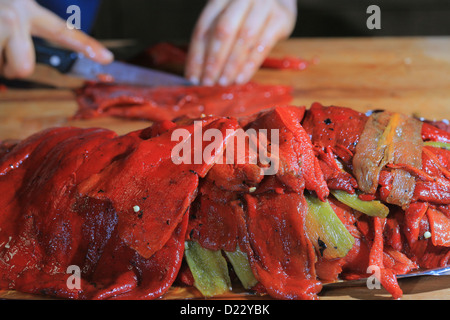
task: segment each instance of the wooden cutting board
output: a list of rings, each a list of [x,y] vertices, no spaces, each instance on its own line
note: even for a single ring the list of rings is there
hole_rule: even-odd
[[[450,119],[450,37],[415,37],[411,38],[362,38],[340,39],[291,39],[280,43],[273,51],[271,55],[277,57],[289,55],[301,57],[315,62],[302,71],[259,70],[253,80],[262,83],[291,85],[294,89],[294,105],[302,105],[309,106],[316,101],[326,105],[337,105],[350,107],[360,111],[376,109],[385,109],[419,116],[435,120]],[[47,83],[57,85],[60,89],[28,89],[0,91],[0,139],[22,139],[37,131],[54,126],[104,127],[112,129],[121,134],[148,126],[148,121],[128,121],[111,118],[104,118],[85,121],[74,121],[70,119],[77,109],[72,89],[62,88],[66,86],[73,88],[81,84],[78,80],[61,76],[45,68],[38,68],[32,78],[43,80]],[[406,278],[400,281],[405,294],[403,299],[443,299],[450,300],[450,276]],[[370,291],[364,283],[355,285],[327,285],[321,295],[321,299],[390,299],[384,289]],[[2,292],[0,297],[24,298],[29,296],[14,292]]]

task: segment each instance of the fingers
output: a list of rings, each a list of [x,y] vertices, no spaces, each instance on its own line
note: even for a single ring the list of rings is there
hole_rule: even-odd
[[[31,24],[32,26],[31,33],[36,36],[44,38],[64,47],[82,53],[87,57],[97,62],[106,64],[112,62],[113,58],[113,54],[100,43],[80,30],[68,28],[65,21],[46,9],[37,5],[35,5],[31,19]]]
[[[250,7],[251,7],[252,1],[238,1],[231,1],[229,5],[220,16],[215,23],[213,28],[209,35],[210,39],[206,48],[204,68],[201,80],[202,83],[206,85],[213,85],[218,81],[230,52],[235,43],[238,33],[245,21]]]
[[[199,20],[193,34],[186,66],[186,75],[194,84],[211,85],[218,83],[222,85],[248,82],[260,66],[267,55],[277,42],[291,33],[295,24],[296,16],[296,0],[215,0],[208,3]]]
[[[12,31],[15,26],[15,22],[16,16],[14,12],[8,9],[0,4],[0,27],[1,25],[0,32],[0,75],[3,75],[3,69],[5,64],[4,57],[4,49]]]
[[[279,39],[283,37],[285,33],[283,29],[280,29],[279,18],[276,14],[271,14],[264,27],[258,39],[254,44],[249,53],[245,57],[243,65],[237,70],[238,74],[236,77],[236,83],[240,84],[248,82],[256,72],[275,45]]]
[[[261,5],[260,10],[251,10],[240,30],[232,50],[224,64],[224,68],[222,74],[219,79],[218,83],[225,86],[234,83],[232,82],[240,83],[245,82],[239,76],[243,67],[244,67],[245,63],[249,58],[250,54],[261,36],[270,13],[270,6],[267,5],[267,1],[260,1],[262,2],[255,5]]]
[[[35,60],[32,42],[28,32],[28,25],[25,19],[22,18],[13,7],[7,6],[0,6],[0,23],[1,27],[0,32],[0,73],[9,78],[25,78],[33,72]]]
[[[202,76],[206,50],[209,32],[214,22],[228,3],[229,0],[215,0],[207,2],[209,3],[204,9],[198,20],[193,33],[187,58],[186,69],[186,76],[193,84],[199,84]]]
[[[35,58],[33,45],[31,37],[27,31],[19,27],[13,33],[6,45],[4,52],[4,58],[5,64],[3,68],[3,74],[8,78],[24,78],[28,76],[33,72],[35,65]]]
[[[269,54],[278,41],[289,36],[295,26],[296,16],[296,5],[294,1],[288,0],[284,0],[283,3],[275,1],[276,2],[271,1],[274,5],[270,7],[270,11],[267,18],[264,22],[261,30],[255,42],[251,42],[252,45],[248,54],[244,55],[243,63],[238,69],[237,67],[238,73],[235,78],[235,82],[240,84],[248,82],[260,67],[264,60]]]

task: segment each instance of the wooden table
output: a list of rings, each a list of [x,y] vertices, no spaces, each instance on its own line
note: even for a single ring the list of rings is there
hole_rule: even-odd
[[[291,85],[294,89],[294,99],[293,104],[310,106],[312,102],[317,101],[325,105],[337,105],[350,107],[360,111],[366,111],[372,109],[386,109],[438,120],[450,118],[450,37],[425,38],[365,38],[343,39],[293,39],[280,43],[272,52],[273,56],[295,55],[318,62],[301,71],[286,71],[260,70],[253,79],[259,83]],[[149,122],[139,121],[127,121],[110,118],[97,119],[86,121],[77,121],[69,120],[77,108],[73,92],[65,87],[57,89],[9,90],[0,93],[0,139],[22,139],[39,130],[49,127],[67,125],[85,127],[103,127],[115,130],[120,134],[147,126]],[[405,294],[403,299],[450,299],[450,276],[432,277],[401,279],[401,285]],[[383,290],[369,290],[363,282],[352,286],[334,285],[326,286],[321,295],[322,299],[388,299],[389,295]],[[46,82],[62,86],[75,87],[80,84],[78,80],[62,77],[40,67],[32,77],[35,79],[44,77]]]

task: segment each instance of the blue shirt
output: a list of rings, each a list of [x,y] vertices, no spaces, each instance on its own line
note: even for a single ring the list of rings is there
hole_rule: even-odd
[[[67,8],[72,5],[76,5],[80,7],[81,17],[81,30],[87,33],[91,31],[97,15],[98,10],[100,6],[101,0],[37,0],[37,3],[53,12],[62,18],[62,19],[67,20],[72,14],[71,12],[67,13]]]

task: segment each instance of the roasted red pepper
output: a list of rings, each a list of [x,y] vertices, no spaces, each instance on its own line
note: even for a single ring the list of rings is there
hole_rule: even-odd
[[[395,299],[402,295],[395,276],[419,268],[434,268],[448,265],[450,257],[450,150],[433,146],[422,147],[422,167],[407,162],[386,163],[381,169],[374,193],[360,195],[353,170],[353,158],[367,122],[367,116],[343,107],[325,107],[315,103],[311,108],[279,106],[237,119],[227,117],[203,116],[196,119],[185,117],[157,122],[150,127],[121,136],[104,129],[54,128],[40,132],[20,142],[0,143],[0,206],[3,210],[0,219],[0,288],[78,299],[153,299],[163,296],[177,279],[185,285],[194,285],[193,277],[183,260],[184,240],[195,241],[205,249],[232,252],[238,248],[247,256],[257,283],[251,290],[283,299],[317,299],[324,281],[366,278],[370,266],[379,268],[378,280]],[[329,203],[339,220],[354,240],[346,255],[331,259],[324,254],[324,241],[309,238],[306,221],[308,209],[304,193]],[[264,175],[267,163],[220,163],[236,129],[278,130],[278,138],[268,135],[266,150],[279,164],[279,170],[272,175]],[[389,205],[390,213],[381,217],[370,216],[340,202],[334,190],[357,194],[363,200],[386,201],[395,187],[395,174],[400,170],[415,178],[414,193],[407,206]],[[203,130],[214,129],[222,134],[218,149],[200,163],[175,163],[172,152],[179,140],[172,141],[172,134],[179,128],[194,138],[199,121]],[[80,266],[82,287],[69,288],[67,267]],[[438,141],[445,140],[446,134],[424,124],[421,136]],[[199,150],[204,151],[208,144],[203,141],[197,150],[186,139],[182,143],[192,156]],[[244,159],[249,162],[251,155],[244,152]]]
[[[285,107],[278,107],[272,110],[262,114],[246,128],[259,129],[276,130],[279,134],[278,143],[279,155],[279,169],[276,175],[279,180],[293,191],[298,192],[302,192],[305,188],[316,193],[320,199],[324,200],[328,195],[329,191],[323,176],[318,159],[315,157],[312,144],[306,132],[303,128],[300,123],[303,118],[304,110],[301,108],[287,106]],[[277,143],[273,140],[273,146]]]
[[[305,236],[304,223],[307,207],[303,195],[294,193],[281,195],[267,195],[255,196],[247,195],[245,199],[248,210],[246,216],[241,218],[241,231],[242,247],[248,255],[256,278],[265,288],[271,296],[282,299],[316,299],[322,285],[316,278],[314,267],[315,252],[309,239]],[[295,243],[289,239],[296,239]]]
[[[197,118],[203,115],[228,116],[239,117],[252,114],[275,105],[284,105],[292,102],[291,87],[278,85],[264,85],[253,83],[249,83],[242,85],[233,85],[226,87],[219,86],[209,87],[198,86],[182,87],[159,87],[155,88],[120,85],[105,83],[89,83],[76,91],[79,108],[74,118],[79,119],[86,119],[105,116],[110,116],[131,119],[138,119],[154,121],[167,120],[172,120],[179,117],[186,116]]]

